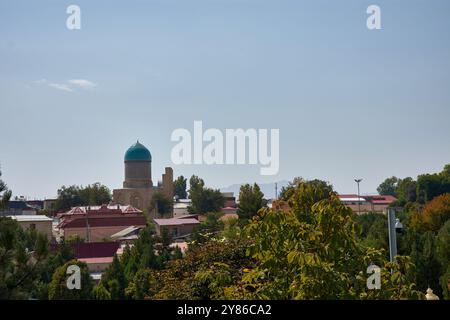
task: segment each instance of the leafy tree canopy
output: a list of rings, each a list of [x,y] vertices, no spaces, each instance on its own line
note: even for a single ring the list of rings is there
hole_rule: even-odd
[[[158,214],[162,216],[166,216],[172,213],[173,204],[173,200],[165,195],[161,192],[156,192],[153,196],[151,202],[151,207],[156,209]]]
[[[204,214],[210,212],[219,212],[225,204],[225,200],[219,189],[206,188],[203,179],[202,179],[194,175],[190,179],[190,183],[189,196],[192,202],[190,206],[188,207],[188,211],[193,214]]]
[[[92,298],[93,283],[93,279],[91,277],[86,264],[82,262],[75,260],[71,260],[62,266],[56,269],[55,273],[53,275],[52,280],[49,285],[49,290],[48,292],[50,300],[87,300]],[[71,274],[67,274],[67,268],[72,265],[77,265],[80,269],[80,277],[81,289],[69,289],[67,285],[67,281]]]
[[[391,177],[386,179],[378,186],[377,190],[380,195],[388,195],[397,196],[397,192],[396,192],[399,181],[398,177],[393,176]]]
[[[68,187],[62,186],[58,191],[58,195],[57,200],[55,206],[55,210],[59,211],[62,210],[67,210],[75,206],[101,205],[109,203],[112,199],[110,190],[105,186],[99,183],[95,183],[85,187],[73,185]]]
[[[178,198],[179,199],[186,199],[187,197],[187,180],[184,176],[180,175],[174,182],[174,193]]]
[[[429,231],[437,232],[450,218],[450,193],[446,193],[438,196],[424,206],[422,210],[417,211],[412,214],[411,219],[411,227],[420,231]]]
[[[252,186],[249,184],[245,184],[241,186],[239,196],[239,203],[237,213],[241,219],[249,219],[253,216],[262,208],[266,206],[267,202],[264,198],[264,195],[256,183]]]
[[[2,180],[0,179],[0,210],[5,209],[10,198],[12,193],[11,190],[8,189],[6,183]],[[2,174],[0,170],[0,178]]]

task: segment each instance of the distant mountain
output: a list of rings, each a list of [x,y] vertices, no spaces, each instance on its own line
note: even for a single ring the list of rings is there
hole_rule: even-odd
[[[266,199],[270,199],[275,197],[275,182],[271,183],[256,183],[258,184]],[[234,184],[227,187],[224,187],[220,188],[221,193],[222,192],[233,192],[236,198],[238,198],[241,185],[246,184],[244,183],[240,184]],[[287,186],[288,185],[288,181],[287,180],[277,181],[278,193],[279,194],[283,186]]]

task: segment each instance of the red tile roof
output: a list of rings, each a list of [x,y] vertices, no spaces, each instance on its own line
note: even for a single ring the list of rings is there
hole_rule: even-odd
[[[113,257],[117,250],[120,246],[120,242],[92,242],[88,243],[76,243],[71,246],[77,259],[86,258],[111,257]]]
[[[339,194],[338,197],[342,199],[343,198],[358,198],[358,195],[354,194]]]
[[[87,212],[89,215],[96,214],[123,214],[142,213],[142,211],[130,205],[103,205],[101,206],[83,206],[73,207],[68,211],[60,215],[62,216],[81,215],[85,215]]]
[[[396,201],[397,200],[394,196],[388,195],[381,195],[379,196],[370,196],[366,197],[368,201],[369,201],[374,204],[390,204]]]
[[[122,216],[118,216],[116,217],[90,217],[87,219],[84,217],[77,218],[67,221],[63,221],[60,225],[61,229],[70,228],[82,228],[87,227],[87,220],[90,227],[101,227],[122,226],[125,228],[129,226],[146,226],[146,218],[143,216],[136,216],[132,217]]]

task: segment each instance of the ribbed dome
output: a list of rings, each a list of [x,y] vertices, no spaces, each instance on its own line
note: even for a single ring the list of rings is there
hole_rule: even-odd
[[[152,159],[150,151],[143,145],[137,141],[136,143],[129,148],[126,152],[124,157],[124,161],[151,161]]]

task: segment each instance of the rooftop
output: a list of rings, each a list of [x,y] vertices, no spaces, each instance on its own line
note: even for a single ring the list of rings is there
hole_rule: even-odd
[[[8,216],[11,218],[17,221],[22,222],[37,222],[48,221],[52,222],[54,220],[44,215],[16,215],[14,216]]]
[[[142,229],[142,227],[132,226],[130,226],[110,236],[112,239],[124,237],[129,235],[140,229]]]
[[[111,217],[90,217],[87,219],[83,217],[77,218],[67,221],[62,221],[59,225],[60,228],[83,228],[87,227],[87,222],[89,223],[89,227],[103,227],[122,226],[125,228],[129,226],[146,226],[146,218],[142,215],[140,216],[133,216],[129,217],[125,216]]]
[[[85,258],[113,257],[114,255],[120,247],[120,244],[117,242],[92,242],[88,243],[75,243],[71,245],[73,249],[75,255],[78,259]]]
[[[84,262],[88,264],[101,263],[112,263],[113,261],[113,257],[96,257],[92,258],[82,258],[78,259],[79,261]]]
[[[183,225],[194,224],[198,224],[200,223],[197,219],[189,218],[185,218],[181,219],[177,218],[170,218],[168,219],[154,219],[154,222],[159,225],[162,226],[170,226]]]
[[[142,213],[142,211],[130,205],[107,204],[109,205],[93,206],[83,206],[73,207],[68,211],[62,214],[65,215],[78,215],[76,214],[83,215],[87,212],[92,213],[92,212],[101,213],[111,213],[115,212],[128,214],[135,213]]]

